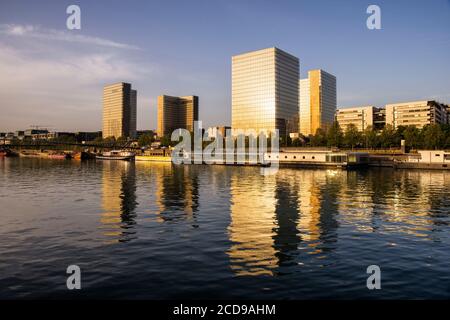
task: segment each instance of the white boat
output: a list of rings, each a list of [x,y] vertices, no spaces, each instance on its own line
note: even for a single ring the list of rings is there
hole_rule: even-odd
[[[292,150],[282,150],[278,153],[264,153],[264,159],[267,164],[273,161],[277,162],[281,165],[289,166],[308,167],[336,167],[345,168],[363,166],[368,165],[369,157],[368,153],[364,152],[355,152],[345,151],[337,152],[330,150]]]
[[[130,160],[134,158],[135,154],[131,152],[118,150],[113,150],[109,152],[104,152],[99,155],[96,155],[96,159],[105,160]]]
[[[136,154],[135,159],[135,161],[141,161],[160,162],[171,162],[172,160],[171,155],[171,151],[168,149],[151,149],[153,150],[148,150],[141,154]]]

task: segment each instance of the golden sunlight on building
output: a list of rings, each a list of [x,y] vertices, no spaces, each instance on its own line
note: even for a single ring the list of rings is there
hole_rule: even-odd
[[[137,107],[137,91],[132,89],[131,84],[122,82],[105,86],[103,90],[103,125],[102,134],[103,138],[113,137],[117,138],[122,137],[129,137],[134,138],[136,135]]]
[[[277,266],[278,260],[276,256],[276,251],[274,247],[274,227],[276,226],[274,214],[276,203],[274,191],[274,181],[265,183],[262,176],[246,176],[244,181],[236,175],[233,175],[231,183],[231,222],[228,229],[230,241],[233,243],[231,247],[227,252],[230,259],[230,264],[231,268],[236,275],[243,276],[273,275],[273,271]],[[266,177],[266,179],[274,180],[274,177]]]
[[[276,129],[280,129],[280,136],[284,136],[288,132],[298,132],[298,93],[299,59],[275,47],[243,53],[232,57],[232,129],[253,130],[267,132]]]
[[[175,129],[186,129],[191,132],[194,130],[194,121],[198,121],[199,113],[199,100],[197,96],[192,96],[176,97],[164,95],[158,97],[158,108],[157,133],[159,137],[170,136]]]
[[[337,104],[336,95],[336,77],[320,69],[316,70],[310,70],[308,73],[308,78],[299,80],[299,120],[300,133],[306,135],[315,134],[318,128],[325,128],[333,123]]]

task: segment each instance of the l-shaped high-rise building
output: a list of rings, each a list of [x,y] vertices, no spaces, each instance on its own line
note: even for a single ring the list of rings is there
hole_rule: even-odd
[[[178,97],[163,95],[158,97],[158,114],[157,133],[159,137],[171,135],[174,130],[179,129],[186,129],[192,132],[194,129],[194,121],[198,121],[199,109],[199,101],[198,96],[190,96]]]
[[[117,138],[121,137],[130,138],[135,138],[136,134],[137,102],[137,91],[132,89],[131,84],[121,82],[105,86],[103,90],[103,125],[102,134],[103,138],[113,137]]]

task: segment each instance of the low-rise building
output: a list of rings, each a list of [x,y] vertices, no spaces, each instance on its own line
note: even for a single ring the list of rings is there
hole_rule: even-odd
[[[15,130],[14,137],[20,140],[23,140],[25,135],[25,131],[17,130],[16,132]]]
[[[450,104],[447,104],[445,110],[446,108],[447,118],[447,124],[450,124]]]
[[[373,106],[360,106],[362,107],[341,108],[336,111],[336,120],[344,131],[346,131],[349,125],[354,125],[359,131],[363,131],[367,128],[370,127],[378,129],[382,126],[385,120],[384,118],[384,114],[381,109]]]
[[[50,140],[58,138],[67,137],[71,137],[75,138],[76,136],[76,134],[75,133],[67,132],[49,132],[45,133],[41,133],[33,134],[31,136],[32,140]]]
[[[422,128],[427,125],[434,124],[443,124],[448,123],[448,106],[433,100],[425,100],[421,101],[417,101],[389,104],[386,105],[386,123],[396,128],[400,126],[414,126],[418,128]]]
[[[24,131],[24,136],[27,137],[32,137],[32,135],[48,133],[49,131],[46,129],[28,129]]]
[[[374,108],[373,123],[373,129],[378,130],[380,130],[384,128],[386,124],[386,109],[384,108],[376,108],[375,110]]]

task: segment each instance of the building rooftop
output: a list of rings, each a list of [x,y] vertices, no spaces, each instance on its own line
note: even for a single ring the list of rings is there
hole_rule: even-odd
[[[250,55],[254,54],[263,53],[267,51],[278,51],[289,56],[298,60],[298,57],[295,56],[277,47],[270,47],[266,48],[248,51],[238,54],[232,56],[232,59],[239,57],[245,56],[246,55]]]

